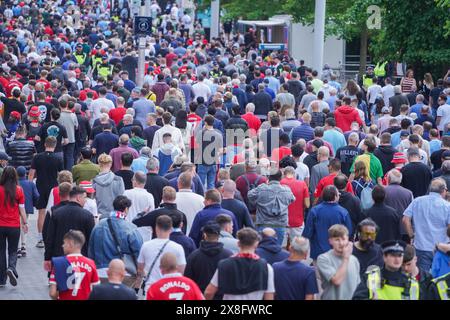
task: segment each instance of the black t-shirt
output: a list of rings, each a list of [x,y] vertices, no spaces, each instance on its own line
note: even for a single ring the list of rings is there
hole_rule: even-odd
[[[433,99],[433,103],[432,106],[435,110],[436,109],[439,107],[438,100],[440,93],[441,95],[444,89],[443,87],[434,87],[430,92],[430,97],[434,98]]]
[[[120,170],[118,171],[114,174],[123,178],[125,189],[128,190],[133,188],[132,183],[132,179],[134,175],[134,172],[130,170]]]
[[[373,245],[366,251],[359,250],[357,246],[353,246],[353,255],[358,259],[360,266],[360,275],[362,276],[366,271],[368,267],[372,265],[376,265],[382,268],[384,264],[383,255],[380,244],[373,243]]]
[[[350,169],[353,162],[354,158],[363,153],[361,149],[360,149],[355,146],[345,146],[347,147],[342,147],[337,150],[336,154],[336,158],[340,160],[341,162],[341,172],[348,176],[350,175]]]
[[[62,152],[62,139],[64,138],[68,138],[67,132],[65,127],[55,121],[52,121],[45,124],[41,127],[39,132],[38,135],[40,137],[41,141],[41,150],[45,149],[44,148],[45,139],[49,136],[53,136],[56,138],[57,142],[56,149],[55,147],[55,152]]]
[[[433,166],[433,170],[435,171],[440,169],[442,165],[442,155],[445,150],[446,152],[446,149],[441,149],[432,153],[430,157],[430,162],[431,162]]]
[[[137,300],[136,293],[130,288],[122,284],[113,284],[108,282],[108,283],[98,285],[94,286],[89,296],[88,300]]]
[[[3,117],[5,124],[8,120],[11,112],[16,111],[22,114],[26,113],[26,109],[23,103],[15,99],[10,99],[3,97],[1,97],[1,101],[3,102],[4,106],[4,115]]]
[[[52,152],[46,152],[48,151],[36,154],[32,160],[31,169],[36,169],[36,185],[40,193],[45,192],[49,192],[52,187],[58,186],[57,177],[59,171],[63,170],[63,160]]]
[[[405,188],[409,189],[413,194],[414,198],[421,196],[426,195],[432,179],[432,173],[430,169],[424,164],[420,162],[411,162],[401,169],[401,172],[403,176],[401,185]]]
[[[54,107],[54,105],[46,102],[39,102],[39,101],[35,103],[34,106],[37,106],[40,112],[40,120],[44,122],[50,122],[51,120],[50,113],[51,111]]]

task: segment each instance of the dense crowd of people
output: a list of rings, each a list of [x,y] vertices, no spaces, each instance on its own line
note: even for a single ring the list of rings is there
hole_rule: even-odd
[[[101,1],[27,1],[2,1],[0,8],[0,133],[0,288],[18,284],[17,264],[26,259],[27,250],[43,250],[43,271],[48,273],[50,298],[64,300],[112,300],[195,300],[212,299],[235,300],[345,300],[352,299],[395,300],[449,300],[450,276],[450,72],[436,80],[428,72],[418,84],[411,68],[402,79],[389,78],[386,67],[369,68],[360,83],[351,79],[341,83],[327,65],[322,73],[280,51],[259,51],[254,29],[242,34],[225,26],[220,38],[209,41],[200,21],[194,19],[177,4],[153,1],[150,9],[154,24],[154,36],[146,38],[145,75],[142,86],[137,86],[137,39],[133,35],[131,12],[127,1],[115,1],[113,9]],[[32,214],[37,214],[38,249],[27,241],[28,220]]]

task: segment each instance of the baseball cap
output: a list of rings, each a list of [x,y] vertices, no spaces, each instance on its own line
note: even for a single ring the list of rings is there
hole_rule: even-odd
[[[6,160],[10,161],[12,158],[8,156],[5,152],[1,151],[0,152],[0,160]]]
[[[450,160],[450,150],[447,150],[443,152],[441,156],[442,159],[446,160]]]
[[[20,120],[21,119],[21,115],[20,113],[16,111],[12,111],[10,114],[10,117]]]
[[[409,136],[409,132],[407,131],[401,131],[400,133],[400,137],[408,137]]]
[[[395,164],[402,163],[406,163],[407,161],[407,159],[405,154],[401,152],[395,152],[392,160],[391,163]]]
[[[39,110],[40,109],[36,106],[32,106],[34,107],[31,107],[28,113],[29,116],[34,117],[39,117],[41,113]]]
[[[91,182],[89,181],[81,181],[79,185],[81,187],[85,189],[87,193],[95,193],[95,189],[93,187]]]
[[[382,111],[383,114],[388,113],[389,113],[389,108],[385,106],[386,107],[383,107],[381,111]]]

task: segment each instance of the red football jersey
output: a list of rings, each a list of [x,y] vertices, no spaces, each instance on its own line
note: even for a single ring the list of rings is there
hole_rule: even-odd
[[[67,286],[69,289],[65,291],[59,292],[58,300],[87,300],[92,290],[92,286],[100,283],[94,261],[79,254],[65,256],[71,265],[66,269],[67,277]],[[52,268],[49,283],[56,285],[55,270]]]
[[[195,282],[190,279],[179,274],[170,274],[155,283],[151,286],[147,292],[147,300],[204,300],[204,296]]]

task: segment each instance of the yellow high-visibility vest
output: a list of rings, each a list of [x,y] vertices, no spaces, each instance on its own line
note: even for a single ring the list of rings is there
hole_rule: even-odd
[[[379,267],[367,272],[368,276],[367,281],[367,286],[369,290],[369,299],[372,300],[419,300],[419,283],[413,278],[409,277],[410,285],[408,295],[405,295],[405,291],[408,288],[386,284],[381,286],[382,279],[381,278],[381,271]]]

